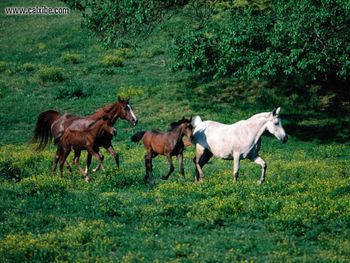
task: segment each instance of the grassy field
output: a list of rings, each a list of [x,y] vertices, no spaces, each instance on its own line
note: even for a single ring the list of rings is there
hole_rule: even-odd
[[[0,262],[41,261],[120,262],[350,262],[350,185],[349,116],[329,114],[297,104],[296,98],[284,98],[256,93],[243,93],[248,87],[231,87],[227,80],[203,81],[187,72],[170,72],[168,51],[171,47],[161,27],[137,50],[118,49],[106,50],[94,39],[90,39],[80,26],[80,15],[75,12],[65,16],[4,16],[3,7],[16,5],[11,1],[1,1],[0,70]],[[182,181],[177,168],[167,183],[158,179],[168,170],[165,158],[158,157],[154,162],[154,171],[158,184],[153,189],[144,184],[144,150],[142,145],[130,142],[130,136],[137,131],[154,128],[167,129],[170,122],[185,116],[201,115],[202,119],[212,119],[230,124],[258,112],[271,110],[275,106],[281,106],[286,130],[290,135],[290,141],[283,145],[271,136],[264,136],[261,153],[268,165],[266,184],[260,187],[255,184],[260,175],[260,167],[243,160],[238,185],[232,181],[232,162],[213,159],[204,169],[206,177],[202,184],[194,183],[193,146],[187,149],[185,155],[186,182]],[[121,168],[116,170],[113,159],[105,153],[106,172],[91,174],[94,180],[90,183],[84,182],[76,170],[63,178],[50,177],[49,171],[56,147],[51,145],[41,152],[36,152],[30,142],[37,116],[40,112],[50,109],[85,115],[116,99],[117,95],[132,96],[131,103],[140,122],[135,128],[120,120],[115,125],[118,131],[113,143],[121,156]],[[61,2],[35,1],[17,1],[16,6],[62,6]],[[167,26],[177,26],[175,21]]]

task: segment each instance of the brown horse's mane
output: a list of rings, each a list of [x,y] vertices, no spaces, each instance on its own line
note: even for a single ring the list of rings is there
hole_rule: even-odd
[[[191,123],[191,120],[183,118],[184,119],[182,119],[178,121],[172,122],[170,125],[170,129],[167,131],[173,131],[182,124],[185,123]]]
[[[116,103],[111,103],[103,107],[96,110],[90,117],[91,118],[100,118],[107,113],[108,113],[112,110]]]
[[[129,102],[126,100],[120,100],[117,102],[111,103],[106,105],[101,108],[97,109],[91,116],[90,114],[90,118],[94,119],[98,118],[102,118],[103,116],[103,115],[107,114],[113,110],[116,106],[118,104],[125,105]]]
[[[169,132],[176,130],[176,128],[178,128],[181,124],[186,123],[190,123],[190,120],[185,119],[181,119],[181,120],[173,122],[170,124],[170,128],[166,131]],[[161,131],[158,127],[157,129],[152,129],[151,132],[156,134],[160,134],[165,132]]]

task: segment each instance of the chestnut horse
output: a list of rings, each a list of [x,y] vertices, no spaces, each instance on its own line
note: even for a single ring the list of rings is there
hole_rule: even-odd
[[[184,180],[185,176],[183,161],[183,154],[184,148],[183,137],[187,136],[190,140],[192,136],[192,128],[193,128],[191,124],[192,118],[188,120],[184,118],[180,120],[171,124],[171,129],[166,133],[161,132],[157,130],[145,131],[139,132],[133,135],[130,139],[134,142],[137,142],[143,139],[143,143],[146,150],[145,161],[146,175],[145,180],[151,185],[155,184],[153,177],[152,168],[152,159],[159,155],[163,155],[166,157],[169,164],[169,169],[168,174],[160,178],[166,181],[174,170],[174,166],[172,160],[172,156],[177,156],[178,161],[179,165],[179,170]]]
[[[90,155],[96,157],[100,166],[104,169],[102,164],[102,160],[98,151],[98,147],[96,147],[96,140],[100,133],[105,133],[114,136],[116,131],[114,128],[109,125],[107,116],[104,116],[102,119],[92,122],[86,129],[82,130],[74,130],[69,127],[64,133],[59,140],[56,155],[52,166],[51,173],[52,177],[54,175],[56,168],[58,160],[59,162],[60,172],[60,177],[64,176],[63,175],[63,166],[72,148],[73,148],[75,152],[74,163],[79,169],[85,178],[86,181],[90,181],[88,174],[88,170],[91,164],[91,160],[87,163],[87,167],[85,173],[79,164],[79,158],[81,150],[87,150]]]
[[[37,149],[44,149],[50,139],[54,138],[54,143],[57,143],[68,127],[74,130],[82,130],[88,127],[93,122],[101,118],[106,115],[109,123],[112,127],[119,118],[129,121],[133,125],[137,124],[138,120],[134,113],[128,99],[128,100],[123,100],[119,98],[117,102],[109,104],[98,110],[92,115],[85,117],[67,114],[62,114],[54,110],[50,110],[40,113],[37,120],[34,133],[33,141],[37,141],[39,143]],[[117,167],[119,167],[119,155],[115,151],[112,145],[112,136],[106,132],[102,132],[96,139],[96,147],[103,147],[114,157]],[[69,165],[66,161],[67,168],[69,169]],[[100,169],[99,165],[95,170]],[[103,156],[101,156],[102,160]]]

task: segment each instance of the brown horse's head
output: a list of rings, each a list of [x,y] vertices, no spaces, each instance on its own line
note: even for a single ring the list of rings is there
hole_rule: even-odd
[[[135,126],[138,122],[138,120],[133,111],[132,107],[129,102],[130,99],[124,100],[119,97],[118,96],[118,100],[117,104],[121,105],[119,107],[118,116],[116,117],[120,117],[120,118],[128,121],[133,125]]]
[[[170,127],[171,127],[172,130],[177,128],[181,130],[182,134],[183,134],[191,140],[192,140],[193,131],[193,127],[191,123],[192,121],[192,116],[190,119],[186,119],[184,116],[181,120],[171,123]]]
[[[118,98],[118,101],[114,103],[108,105],[99,110],[93,114],[90,118],[95,119],[99,119],[103,116],[106,115],[108,116],[108,120],[110,125],[113,126],[119,117],[120,118],[129,121],[131,124],[135,126],[138,122],[137,118],[133,112],[132,107],[129,102],[129,99],[125,100]]]

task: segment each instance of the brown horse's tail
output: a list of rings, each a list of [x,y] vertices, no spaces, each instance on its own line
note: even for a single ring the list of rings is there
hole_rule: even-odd
[[[54,110],[49,110],[39,114],[34,131],[33,142],[38,142],[37,150],[41,150],[44,149],[48,142],[52,137],[51,128],[51,126],[55,120],[61,116],[62,115],[58,112]]]
[[[134,142],[139,142],[143,137],[145,133],[145,131],[140,131],[142,132],[138,132],[133,135],[132,134],[131,140]]]

